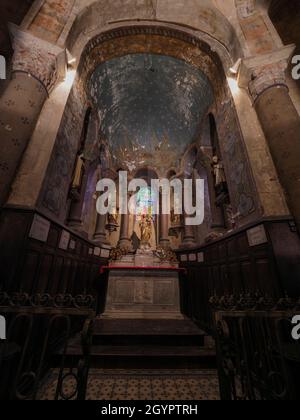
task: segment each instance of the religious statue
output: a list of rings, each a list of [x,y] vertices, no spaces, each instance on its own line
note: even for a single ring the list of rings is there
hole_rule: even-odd
[[[84,171],[84,165],[85,163],[84,156],[82,153],[77,156],[77,157],[74,175],[72,182],[72,189],[74,189],[78,190],[81,188],[82,178]]]
[[[218,187],[218,186],[226,184],[226,179],[224,167],[223,163],[220,160],[218,156],[214,156],[212,160],[212,164],[213,172],[215,180],[215,186]]]
[[[139,224],[141,232],[141,243],[144,245],[149,245],[152,235],[152,217],[149,215],[142,215]]]

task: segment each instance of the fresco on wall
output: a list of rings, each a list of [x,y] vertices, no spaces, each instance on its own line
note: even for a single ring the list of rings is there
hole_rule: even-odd
[[[39,207],[43,210],[49,211],[56,216],[60,221],[65,221],[67,212],[66,205],[76,157],[78,150],[85,115],[87,108],[85,93],[81,86],[77,80],[73,87],[69,97],[59,130],[56,141],[48,168],[46,177],[41,195],[39,201]]]
[[[230,192],[231,203],[234,209],[234,212],[238,214],[239,221],[247,222],[255,218],[256,214],[259,210],[257,205],[258,199],[256,188],[248,161],[246,151],[242,139],[232,99],[226,102],[223,102],[219,108],[216,116],[217,128],[221,140],[220,146],[227,176],[227,180]]]
[[[131,172],[141,166],[150,166],[160,171],[179,164],[181,157],[189,144],[195,140],[201,120],[214,100],[210,83],[205,75],[194,67],[175,58],[150,54],[133,54],[112,60],[100,65],[93,74],[90,86],[91,97],[97,105],[101,131],[110,144],[115,166],[122,166]]]

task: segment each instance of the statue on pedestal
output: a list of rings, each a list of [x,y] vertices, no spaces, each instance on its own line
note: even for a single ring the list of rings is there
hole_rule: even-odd
[[[152,236],[152,217],[148,215],[142,215],[139,224],[141,232],[141,244],[144,245],[150,245],[150,241]]]
[[[226,179],[224,167],[223,163],[220,160],[218,156],[214,156],[212,160],[212,164],[213,172],[215,180],[215,186],[217,187],[223,184],[226,184]]]
[[[135,223],[134,231],[136,235],[140,242],[140,249],[144,250],[145,251],[153,249],[157,248],[156,247],[155,230],[152,216],[148,214],[144,214],[139,216],[138,216]]]
[[[212,171],[214,178],[215,184],[216,200],[217,198],[216,204],[219,205],[227,201],[228,201],[228,188],[226,178],[225,171],[223,163],[216,154],[212,159]]]

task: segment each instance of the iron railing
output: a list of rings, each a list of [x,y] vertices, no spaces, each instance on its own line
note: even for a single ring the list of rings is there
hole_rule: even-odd
[[[300,341],[295,341],[292,336],[292,318],[300,313],[300,300],[285,298],[276,302],[271,298],[262,296],[258,293],[254,294],[247,293],[238,297],[233,296],[213,297],[210,301],[213,311],[217,349],[221,399],[226,400],[295,400],[299,398],[300,386]]]
[[[59,368],[59,373],[55,395],[55,399],[85,399],[86,388],[89,368],[89,363],[94,312],[94,299],[90,296],[73,297],[68,295],[61,295],[52,297],[48,295],[37,295],[30,297],[25,294],[16,294],[12,296],[1,294],[0,299],[0,313],[5,316],[7,324],[6,341],[0,341],[0,400],[36,400],[42,380],[52,367]],[[66,363],[70,341],[81,330],[81,355],[78,362],[68,369]],[[71,375],[76,382],[75,390],[70,397],[64,391],[65,380]]]

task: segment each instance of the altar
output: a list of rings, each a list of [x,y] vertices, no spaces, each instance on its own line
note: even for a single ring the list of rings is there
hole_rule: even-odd
[[[108,272],[108,286],[104,318],[122,319],[182,319],[180,300],[179,277],[180,269],[176,254],[172,250],[170,246],[158,245],[154,224],[156,220],[154,213],[155,201],[151,193],[151,189],[147,187],[139,191],[135,203],[137,211],[133,230],[139,242],[138,248],[134,251],[129,241],[120,241],[118,247],[112,250],[110,264],[107,268]]]
[[[106,300],[105,312],[102,316],[105,318],[118,319],[184,319],[183,315],[181,314],[180,301],[179,276],[181,269],[173,267],[109,266],[105,268],[109,271],[108,290]]]

